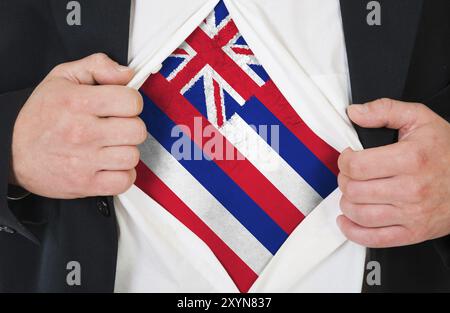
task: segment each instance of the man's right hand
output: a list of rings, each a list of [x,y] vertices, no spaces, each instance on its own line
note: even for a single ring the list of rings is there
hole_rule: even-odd
[[[138,91],[125,86],[131,79],[134,73],[131,69],[119,65],[103,54],[95,54],[80,60],[56,66],[34,91],[21,110],[14,126],[12,150],[12,179],[14,183],[35,194],[51,198],[66,199],[96,196],[116,195],[125,191],[133,184],[136,177],[135,167],[139,161],[138,145],[145,141],[147,134],[145,125],[138,116],[143,108],[143,100]]]

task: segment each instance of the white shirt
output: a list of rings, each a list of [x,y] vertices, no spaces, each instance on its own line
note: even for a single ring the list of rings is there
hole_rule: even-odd
[[[299,114],[318,135],[340,152],[350,145],[355,149],[362,149],[358,139],[346,116],[345,109],[350,102],[350,87],[345,45],[338,0],[224,0],[231,15],[250,47],[285,97],[292,103],[302,102],[308,104],[295,108]],[[119,248],[115,292],[237,292],[236,287],[206,245],[154,201],[134,186],[127,193],[115,198],[119,230]],[[340,194],[336,191],[316,208],[290,237],[269,264],[250,291],[255,292],[288,291],[359,292],[362,284],[364,249],[345,240],[335,225],[335,218],[339,213],[338,201]],[[150,73],[158,70],[158,66],[200,23],[210,13],[219,0],[172,0],[168,1],[150,0],[133,1],[129,51],[130,66],[137,70],[137,75],[130,85],[138,88]]]

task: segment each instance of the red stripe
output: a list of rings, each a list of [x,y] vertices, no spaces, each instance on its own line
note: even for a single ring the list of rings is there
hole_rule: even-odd
[[[260,87],[228,56],[222,49],[222,45],[218,45],[218,43],[212,40],[200,29],[198,29],[185,41],[199,54],[195,57],[203,60],[204,64],[208,64],[213,67],[216,72],[228,83],[247,101],[256,91]],[[196,72],[190,69],[191,74]]]
[[[157,74],[150,77],[144,84],[141,89],[145,92],[172,121],[179,125],[183,125],[189,128],[190,132],[189,136],[200,147],[204,148],[203,138],[200,136],[192,136],[192,134],[199,133],[203,134],[206,128],[214,130],[214,134],[211,134],[211,138],[214,138],[215,142],[221,142],[223,147],[231,147],[235,150],[239,157],[230,161],[225,156],[230,154],[227,150],[223,152],[223,157],[211,156],[216,164],[249,196],[289,235],[304,218],[303,214],[260,172],[246,159],[242,157],[235,147],[216,129],[176,90],[171,86],[161,74]],[[196,120],[201,121],[201,125],[197,125]]]
[[[137,176],[136,185],[149,196],[157,202],[206,243],[222,264],[238,288],[242,292],[247,292],[258,277],[256,273],[252,271],[243,260],[238,257],[230,247],[225,244],[186,204],[172,192],[169,187],[162,182],[156,175],[141,162],[137,165]]]
[[[179,48],[178,48],[171,54],[176,55],[183,55],[188,56],[188,54],[186,50]]]
[[[217,124],[219,127],[223,126],[224,122],[223,114],[222,109],[222,102],[220,90],[220,87],[217,81],[213,80],[214,96],[215,105],[217,113],[216,115],[217,117]]]
[[[221,48],[222,47],[228,44],[239,32],[233,20],[230,20],[228,24],[223,28],[220,31],[217,37],[213,39],[217,46]]]
[[[236,47],[231,49],[233,50],[233,51],[238,54],[245,55],[253,55],[253,54],[252,50],[244,48]]]
[[[197,73],[206,65],[203,60],[202,60],[196,56],[191,60],[190,60],[184,68],[171,80],[171,84],[173,84],[179,91],[192,79],[193,79],[192,73]]]
[[[329,145],[312,131],[300,117],[272,81],[268,81],[265,85],[258,90],[255,95],[294,135],[323,163],[337,176],[339,172],[337,162],[339,156],[339,152]]]

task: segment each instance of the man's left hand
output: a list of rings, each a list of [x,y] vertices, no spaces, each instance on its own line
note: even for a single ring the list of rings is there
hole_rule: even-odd
[[[339,186],[343,194],[340,205],[343,213],[337,220],[340,229],[348,239],[364,246],[375,248],[400,246],[418,243],[450,234],[450,124],[424,105],[415,103],[408,103],[387,99],[382,99],[367,104],[350,106],[348,112],[350,119],[361,127],[370,128],[378,128],[385,127],[399,130],[399,142],[391,145],[359,151],[345,150],[339,158],[340,173],[338,177]]]

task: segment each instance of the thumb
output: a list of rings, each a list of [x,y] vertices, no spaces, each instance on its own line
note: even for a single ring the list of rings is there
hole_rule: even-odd
[[[416,103],[410,103],[389,99],[381,99],[360,105],[353,105],[349,106],[348,111],[349,118],[356,124],[365,128],[380,128],[385,127],[393,129],[411,128],[412,126],[424,123],[430,115],[427,108],[424,105]]]
[[[133,70],[125,66],[120,65],[111,59],[105,54],[101,53],[97,53],[76,61],[61,64],[55,67],[47,77],[62,77],[79,84],[94,85],[94,84],[109,85],[125,85],[130,81],[134,74]]]

